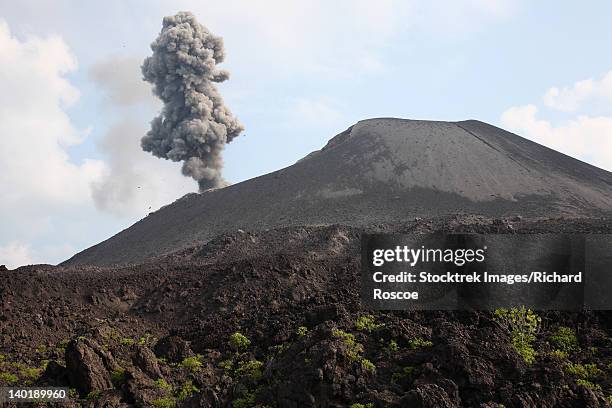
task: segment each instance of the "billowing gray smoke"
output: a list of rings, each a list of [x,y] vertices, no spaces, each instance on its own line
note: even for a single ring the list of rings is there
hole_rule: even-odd
[[[213,35],[197,21],[191,12],[180,12],[174,16],[164,17],[161,33],[151,45],[153,55],[145,59],[142,67],[143,79],[153,84],[153,91],[164,103],[161,114],[152,121],[150,130],[142,139],[141,144],[143,149],[158,157],[176,161],[184,161],[182,171],[184,175],[193,177],[199,184],[200,191],[225,185],[221,173],[223,164],[221,155],[225,145],[233,140],[244,128],[225,105],[214,83],[226,80],[229,76],[227,71],[217,69],[216,65],[224,60],[224,49],[222,39]]]

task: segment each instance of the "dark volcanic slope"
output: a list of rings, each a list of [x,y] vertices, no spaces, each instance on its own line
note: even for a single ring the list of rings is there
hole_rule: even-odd
[[[373,119],[360,122],[335,137],[321,150],[313,153],[290,167],[222,189],[187,196],[163,208],[113,237],[74,256],[66,264],[106,265],[138,262],[208,240],[219,234],[241,228],[251,230],[296,225],[342,224],[360,226],[401,221],[410,216],[430,216],[459,212],[476,213],[496,216],[519,214],[530,216],[551,215],[589,216],[612,213],[612,174],[485,123],[473,121],[451,123],[394,119]]]

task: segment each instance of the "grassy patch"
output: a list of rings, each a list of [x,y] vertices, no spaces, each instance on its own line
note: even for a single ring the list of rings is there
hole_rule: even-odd
[[[516,352],[521,356],[526,363],[531,364],[535,361],[537,353],[533,347],[534,342],[538,331],[541,318],[532,311],[523,306],[520,308],[515,308],[509,309],[501,308],[494,311],[494,319],[508,330],[510,331],[511,337],[511,343]]]
[[[239,332],[234,332],[230,337],[229,343],[231,348],[237,351],[245,351],[250,347],[251,343],[251,341],[245,336]]]
[[[236,399],[232,402],[232,408],[250,408],[256,405],[256,397],[255,393],[251,392],[246,392],[243,397]]]
[[[189,379],[188,381],[186,381],[178,392],[177,397],[179,401],[182,401],[190,397],[194,394],[199,392],[200,390],[196,387],[193,384]]]
[[[299,337],[302,337],[306,335],[308,331],[308,328],[305,326],[299,326],[296,332]]]
[[[421,348],[425,348],[432,347],[434,343],[428,340],[425,340],[419,337],[412,339],[408,342],[408,346],[411,350],[415,350]]]
[[[202,365],[201,358],[200,354],[195,356],[186,358],[181,362],[181,366],[190,369],[191,372],[197,372],[201,369]]]
[[[412,366],[407,366],[403,368],[401,368],[403,369],[392,374],[391,380],[394,382],[397,382],[404,379],[409,380],[411,379],[416,369],[416,367]]]
[[[9,373],[2,372],[1,374],[0,372],[0,381],[2,381],[7,383],[10,385],[14,384],[18,381],[18,377],[16,375]]]
[[[172,385],[165,381],[164,379],[160,378],[155,381],[155,384],[157,388],[167,392],[172,392]]]
[[[256,381],[260,379],[262,375],[262,371],[263,363],[257,360],[252,360],[248,361],[243,361],[239,362],[238,368],[236,370],[236,374],[240,376],[244,376],[248,377],[253,380]]]
[[[384,326],[384,324],[380,324],[376,323],[375,317],[371,315],[365,315],[357,318],[355,322],[355,328],[359,331],[364,331],[371,332],[380,328]]]
[[[120,387],[124,384],[126,383],[126,373],[124,369],[120,368],[119,369],[113,370],[111,373],[111,381],[116,388]]]
[[[176,402],[174,398],[168,397],[163,397],[152,401],[152,406],[156,408],[175,408],[176,406]]]
[[[574,330],[568,327],[560,326],[556,332],[549,337],[549,341],[554,348],[563,352],[568,353],[578,349],[579,344],[576,336]]]

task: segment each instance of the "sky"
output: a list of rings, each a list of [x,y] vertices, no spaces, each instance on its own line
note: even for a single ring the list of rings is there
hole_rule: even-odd
[[[140,140],[162,106],[142,79],[140,64],[151,53],[150,44],[160,32],[162,17],[189,10],[213,33],[225,39],[226,58],[221,67],[230,71],[231,78],[218,86],[226,104],[245,126],[245,132],[226,147],[224,177],[232,184],[289,166],[359,120],[375,117],[444,120],[478,119],[503,128],[607,170],[612,170],[612,36],[609,26],[612,3],[607,1],[576,2],[509,0],[379,0],[295,1],[291,0],[159,1],[0,1],[0,227],[0,263],[12,268],[32,263],[59,263],[77,252],[110,237],[152,212],[197,189],[197,182],[180,174],[180,164],[157,158],[140,150]]]

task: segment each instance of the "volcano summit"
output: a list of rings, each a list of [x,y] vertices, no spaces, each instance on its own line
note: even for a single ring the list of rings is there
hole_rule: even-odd
[[[612,173],[595,167],[493,126],[479,121],[445,122],[381,118],[361,121],[334,137],[320,150],[312,153],[293,165],[278,171],[224,188],[186,196],[152,214],[111,238],[72,257],[65,265],[105,265],[135,263],[207,241],[220,234],[240,229],[259,230],[290,226],[340,224],[359,227],[399,222],[410,217],[428,217],[458,213],[471,213],[489,216],[596,216],[612,214]]]

